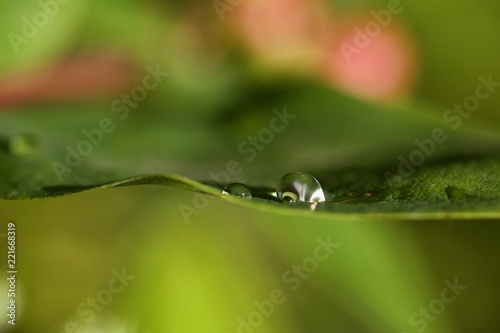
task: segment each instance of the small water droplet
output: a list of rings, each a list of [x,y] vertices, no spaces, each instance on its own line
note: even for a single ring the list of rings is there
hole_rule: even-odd
[[[36,138],[34,135],[24,134],[19,134],[13,136],[9,138],[8,143],[8,149],[11,154],[19,156],[32,154],[36,152],[38,143]]]
[[[276,192],[280,200],[291,203],[296,202],[311,202],[313,203],[325,201],[325,195],[319,182],[312,176],[306,173],[300,172],[295,172],[284,175],[279,181],[276,186]]]
[[[232,195],[241,198],[247,199],[251,199],[252,197],[251,191],[246,185],[239,183],[232,183],[228,185],[227,185],[223,191],[223,193]]]

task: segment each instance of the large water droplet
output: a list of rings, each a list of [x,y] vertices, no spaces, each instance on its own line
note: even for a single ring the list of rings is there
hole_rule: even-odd
[[[246,185],[239,183],[232,183],[228,185],[227,185],[223,191],[223,193],[229,194],[237,197],[247,199],[251,199],[252,196],[251,191]]]
[[[276,192],[279,199],[283,201],[292,203],[295,202],[325,202],[325,195],[319,182],[312,176],[306,173],[300,172],[295,172],[284,175],[279,181],[276,186]]]

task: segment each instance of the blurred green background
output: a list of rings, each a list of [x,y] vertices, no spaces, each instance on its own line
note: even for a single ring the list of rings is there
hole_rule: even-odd
[[[434,128],[443,128],[449,137],[424,163],[498,156],[500,94],[495,90],[469,115],[460,117],[460,126],[443,118],[448,109],[474,95],[481,77],[500,81],[499,3],[494,1],[311,1],[299,0],[189,1],[177,3],[166,1],[4,1],[0,2],[0,144],[2,197],[15,197],[33,185],[88,185],[144,173],[173,172],[202,181],[211,180],[208,173],[224,171],[229,160],[239,160],[243,171],[230,180],[271,187],[285,173],[299,170],[334,177],[336,169],[381,167],[396,171],[399,155],[407,156],[415,147],[414,140],[428,138]],[[346,220],[335,216],[257,211],[215,198],[186,221],[180,210],[182,204],[192,205],[196,193],[162,187],[138,186],[93,191],[68,197],[38,200],[0,201],[1,234],[10,219],[17,223],[18,289],[18,320],[15,327],[0,321],[2,332],[498,332],[498,221],[471,220],[411,221],[412,212],[404,222],[367,219],[360,214]],[[92,153],[60,181],[54,172],[52,162],[65,160],[67,146],[76,147],[83,138],[82,131],[97,128],[103,118],[109,118],[117,128],[92,149]],[[296,117],[248,162],[238,146],[267,127],[276,110],[285,108]],[[132,94],[154,70],[165,73],[140,101],[127,102],[123,96]],[[314,260],[319,237],[339,245],[324,261]],[[120,292],[110,293],[110,283],[124,268],[131,278]],[[468,287],[448,303],[445,289],[455,282]],[[0,302],[7,305],[6,282],[3,278]],[[27,136],[36,143],[18,146],[12,144]],[[280,302],[269,305],[274,291],[280,293]],[[88,299],[98,298],[93,311]],[[1,238],[2,253],[6,253],[5,241]],[[6,259],[1,261],[2,272],[6,271]]]

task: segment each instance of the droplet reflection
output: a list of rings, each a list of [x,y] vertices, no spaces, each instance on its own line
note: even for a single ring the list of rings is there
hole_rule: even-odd
[[[285,202],[293,203],[294,202],[308,202],[312,203],[323,202],[325,201],[325,195],[319,182],[312,176],[306,173],[300,172],[295,172],[284,175],[279,181],[276,186],[276,192],[279,199]]]

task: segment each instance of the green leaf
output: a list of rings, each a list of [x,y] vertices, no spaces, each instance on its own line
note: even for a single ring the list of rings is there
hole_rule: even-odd
[[[427,170],[407,179],[401,180],[391,185],[374,175],[364,175],[360,172],[339,172],[336,177],[327,178],[323,185],[329,199],[314,206],[313,213],[311,203],[282,203],[272,196],[274,189],[270,187],[251,188],[253,193],[253,200],[241,199],[223,194],[220,188],[209,186],[180,175],[170,174],[162,174],[138,176],[104,184],[67,186],[44,186],[38,189],[25,189],[25,192],[10,192],[3,198],[18,199],[37,199],[68,195],[86,191],[116,187],[139,185],[164,185],[223,198],[237,204],[263,210],[295,215],[326,214],[341,219],[352,218],[357,219],[361,218],[428,219],[451,218],[457,219],[478,218],[500,218],[499,194],[500,190],[499,168],[500,160],[488,160],[434,168]],[[4,181],[2,187],[6,188]]]
[[[1,116],[0,131],[4,135],[0,140],[0,197],[8,199],[29,199],[65,195],[93,189],[140,184],[161,184],[218,196],[229,182],[243,182],[252,189],[254,198],[250,201],[228,198],[231,202],[260,209],[291,214],[325,214],[351,218],[377,217],[419,219],[450,218],[499,218],[499,164],[497,139],[474,128],[453,131],[431,117],[424,116],[416,109],[401,107],[383,108],[360,102],[311,83],[296,83],[272,86],[249,93],[253,98],[241,96],[235,100],[252,100],[243,110],[225,109],[209,116],[202,122],[189,122],[174,102],[167,108],[168,112],[151,112],[155,109],[146,102],[123,120],[106,104],[38,108],[34,110],[14,110]],[[309,204],[283,204],[272,195],[277,179],[292,171],[304,171],[312,174],[320,181],[327,196],[327,203],[318,203],[313,213]],[[250,143],[283,114],[289,115],[282,129],[272,134],[272,139],[253,147]],[[430,142],[437,128],[446,136],[446,143]],[[414,151],[426,161],[413,162]],[[107,124],[108,131],[102,130],[103,122]],[[354,128],[348,125],[359,119]],[[432,147],[422,148],[422,142]]]

